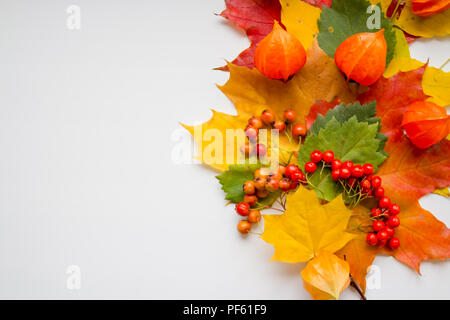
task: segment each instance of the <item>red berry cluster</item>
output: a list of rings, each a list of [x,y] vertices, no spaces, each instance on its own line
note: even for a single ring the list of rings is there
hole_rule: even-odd
[[[381,184],[382,181],[380,177],[375,177],[371,178],[374,196],[378,198],[378,206],[371,209],[371,219],[374,220],[372,224],[373,233],[372,231],[367,235],[366,242],[370,245],[384,247],[387,243],[390,249],[397,249],[400,244],[399,238],[394,237],[395,230],[400,224],[400,218],[397,216],[400,212],[400,206],[394,203],[391,203],[391,199],[384,195],[384,190]]]
[[[362,165],[355,165],[350,161],[342,161],[334,158],[334,153],[330,150],[323,152],[316,150],[309,155],[311,160],[305,164],[305,173],[314,173],[317,169],[320,162],[324,167],[331,166],[331,175],[333,180],[340,181],[344,189],[344,195],[353,206],[365,198],[374,197],[378,198],[378,206],[371,210],[371,219],[374,220],[371,227],[374,232],[370,232],[367,236],[366,240],[369,245],[376,245],[383,248],[387,243],[390,249],[397,249],[400,244],[399,239],[393,236],[396,228],[400,225],[400,218],[397,216],[400,212],[400,208],[396,203],[391,203],[391,199],[385,195],[384,188],[381,186],[382,182],[381,178],[377,176],[372,176],[374,172],[374,166],[369,163]]]
[[[306,127],[300,123],[294,124],[296,116],[295,112],[291,109],[284,110],[283,120],[277,120],[275,114],[272,110],[264,110],[260,116],[261,117],[253,116],[248,120],[248,124],[245,130],[245,134],[250,142],[256,143],[258,138],[259,130],[265,126],[273,129],[277,129],[280,133],[284,132],[291,126],[292,136],[296,139],[306,135]],[[245,155],[256,155],[261,158],[267,154],[267,147],[263,144],[256,144],[256,148],[252,149],[251,144],[245,144],[241,150]]]
[[[313,173],[317,170],[318,166],[321,162],[325,165],[330,164],[334,161],[334,154],[333,152],[329,150],[324,152],[323,153],[317,150],[316,150],[311,153],[310,157],[311,161],[305,163],[305,172],[308,173]]]
[[[244,197],[244,201],[236,204],[236,212],[242,216],[247,217],[247,220],[242,220],[238,225],[238,230],[242,233],[248,233],[251,227],[250,223],[259,222],[261,216],[259,210],[255,209],[260,199],[264,199],[271,193],[280,190],[283,192],[288,192],[297,189],[300,183],[305,183],[304,175],[297,165],[290,164],[286,166],[280,165],[274,170],[270,170],[269,168],[261,168],[255,171],[253,180],[246,181],[243,185]],[[257,219],[253,219],[252,215],[258,218]]]

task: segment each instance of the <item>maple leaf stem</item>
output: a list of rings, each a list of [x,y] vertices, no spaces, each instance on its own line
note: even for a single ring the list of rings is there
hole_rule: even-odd
[[[354,288],[358,293],[360,296],[361,300],[367,300],[367,299],[360,287],[358,283],[356,282],[350,272],[349,274],[350,282],[350,286]],[[344,260],[344,261],[348,261],[346,259],[346,255],[343,256]]]
[[[444,62],[444,64],[438,69],[442,70],[450,61],[450,58],[448,59]]]
[[[354,279],[351,274],[349,274],[350,280],[350,285],[357,291],[360,296],[361,300],[367,300],[366,296],[365,296],[357,282]]]

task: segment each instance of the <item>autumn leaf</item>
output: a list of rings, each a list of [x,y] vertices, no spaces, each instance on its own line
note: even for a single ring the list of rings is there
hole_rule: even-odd
[[[302,262],[310,260],[321,251],[327,251],[332,253],[340,249],[350,240],[355,237],[346,231],[347,225],[351,212],[345,205],[341,197],[338,198],[324,205],[321,204],[320,200],[313,191],[302,188],[296,192],[287,196],[287,209],[283,215],[264,215],[264,232],[261,238],[275,247],[275,253],[271,260],[274,260],[291,263]]]
[[[424,93],[431,97],[429,100],[441,106],[446,106],[450,105],[450,72],[445,72],[440,69],[428,66],[427,65],[424,76],[422,84]]]
[[[315,121],[319,114],[320,115],[325,115],[329,110],[334,108],[336,105],[340,104],[340,100],[336,99],[334,101],[328,102],[324,100],[319,100],[314,103],[311,107],[309,113],[306,117],[306,122],[307,130],[310,130],[311,127]]]
[[[401,244],[399,248],[395,250],[382,249],[369,246],[365,241],[366,234],[358,231],[357,226],[361,224],[370,225],[369,214],[370,206],[358,206],[349,224],[349,231],[357,234],[355,239],[336,254],[342,258],[345,254],[350,265],[351,273],[364,289],[366,271],[377,253],[391,255],[420,273],[420,262],[431,259],[445,259],[450,257],[450,231],[444,224],[435,218],[432,214],[421,207],[418,201],[420,197],[434,190],[441,185],[450,185],[450,142],[445,141],[438,146],[424,150],[417,149],[403,136],[400,142],[389,139],[385,148],[391,156],[381,167],[377,175],[381,177],[385,193],[402,208],[399,216],[401,223],[396,232]]]
[[[232,63],[236,65],[243,66],[250,68],[254,68],[254,54],[257,44],[268,34],[272,31],[274,21],[280,21],[281,6],[278,0],[225,0],[226,8],[220,15],[226,18],[239,27],[244,29],[251,43],[250,47],[242,52]],[[222,70],[226,70],[228,68],[223,66]]]
[[[428,100],[433,102],[441,106],[446,106],[450,105],[450,72],[444,72],[443,70],[429,66],[422,62],[411,58],[396,58],[398,59],[393,59],[391,63],[384,73],[384,77],[388,78],[396,74],[401,71],[404,72],[415,70],[422,66],[425,66],[425,70],[422,81],[423,92],[430,97]]]
[[[371,6],[370,2],[363,0],[354,0],[350,2],[345,0],[334,0],[330,8],[323,9],[318,22],[319,29],[318,40],[320,46],[330,57],[334,57],[336,50],[341,43],[349,37],[357,33],[372,32],[376,32],[380,30],[376,29],[370,29],[368,25],[368,20],[371,14],[367,14],[367,8]],[[387,66],[394,56],[396,45],[396,35],[392,27],[391,21],[383,15],[380,19],[380,26],[384,31],[384,36],[388,46],[386,60]]]
[[[395,25],[404,31],[412,35],[417,36],[428,38],[439,36],[445,36],[450,34],[450,10],[447,10],[441,13],[436,14],[430,17],[423,18],[417,15],[412,12],[412,1],[406,1],[404,7],[400,12],[399,16],[396,16]]]
[[[211,168],[220,171],[224,171],[231,165],[238,164],[239,158],[240,147],[245,144],[245,136],[243,130],[247,124],[248,120],[248,115],[231,115],[212,110],[213,114],[211,119],[200,125],[192,126],[181,124],[184,128],[190,132],[194,139],[198,147],[198,154],[195,158]],[[243,135],[242,139],[229,138],[227,144],[227,130],[236,130],[241,129],[240,131],[234,131],[236,136]],[[227,148],[229,153],[233,152],[232,156],[227,159]]]
[[[281,15],[282,22],[288,32],[298,38],[305,48],[307,48],[313,43],[314,37],[318,32],[317,21],[320,16],[321,10],[305,2],[296,0],[280,0],[282,8]]]
[[[417,100],[423,100],[427,98],[422,89],[421,83],[425,68],[424,66],[412,71],[401,72],[387,79],[382,78],[365,93],[358,98],[363,102],[377,101],[377,116],[381,117],[382,132],[389,137],[385,150],[390,156],[380,170],[379,174],[384,176],[384,184],[392,186],[392,198],[405,196],[411,199],[417,199],[437,189],[450,185],[450,141],[446,140],[430,148],[423,150],[416,148],[406,137],[400,127],[404,112],[411,103]]]
[[[404,32],[399,29],[395,28],[393,28],[396,40],[396,43],[392,59],[393,59],[400,58],[409,58],[410,56],[409,43],[408,45],[407,39]],[[392,63],[392,60],[391,61],[390,63]]]
[[[318,8],[322,8],[322,6],[332,7],[331,6],[332,0],[302,0],[302,1],[307,3]]]
[[[309,292],[314,300],[322,300],[339,299],[340,294],[348,287],[350,282],[349,273],[349,266],[347,262],[328,252],[321,252],[309,262],[301,272],[305,289]]]
[[[342,123],[348,120],[355,115],[359,122],[367,122],[368,124],[377,123],[379,124],[379,130],[381,127],[380,122],[380,118],[376,116],[376,100],[362,105],[358,102],[346,105],[342,103],[334,107],[324,114],[326,115],[318,114],[314,122],[309,129],[308,134],[318,134],[321,128],[324,128],[327,123],[334,117],[340,122]],[[377,133],[376,137],[380,142],[378,150],[385,155],[387,155],[383,150],[387,137],[381,133]],[[311,111],[316,112],[312,109],[316,106],[312,106],[310,113],[306,118],[312,118]]]
[[[443,223],[438,220],[429,212],[421,207],[418,201],[404,195],[402,198],[396,197],[391,197],[393,201],[400,205],[401,211],[399,215],[401,222],[400,226],[396,230],[395,236],[399,238],[400,242],[400,247],[395,250],[370,246],[366,243],[365,239],[367,234],[358,230],[357,227],[361,225],[369,226],[372,222],[369,217],[369,210],[371,206],[366,203],[357,207],[349,223],[348,230],[355,233],[355,238],[349,242],[346,246],[335,254],[342,258],[345,257],[350,266],[350,271],[353,277],[360,285],[363,290],[365,289],[365,278],[368,268],[372,263],[377,254],[383,254],[392,256],[415,270],[420,274],[420,265],[422,261],[438,259],[444,260],[450,257],[450,230]],[[383,186],[386,190],[386,194],[392,191],[392,186],[383,182]],[[384,175],[379,176],[384,180]]]
[[[401,225],[397,228],[396,235],[400,240],[401,246],[396,250],[387,252],[398,260],[413,268],[420,274],[420,265],[422,261],[434,259],[445,259],[450,258],[450,230],[443,223],[438,220],[429,212],[422,208],[417,201],[413,202],[407,198],[396,199],[397,203],[405,209],[399,216],[401,220]]]
[[[403,117],[403,110],[412,102],[416,100],[422,100],[427,97],[423,92],[421,84],[425,66],[415,70],[399,73],[387,79],[382,78],[364,94],[359,98],[363,101],[377,100],[377,115],[381,117],[382,131],[389,136],[385,149],[391,157],[381,166],[377,175],[381,177],[385,193],[396,203],[400,205],[402,211],[399,215],[401,222],[396,234],[401,244],[397,250],[378,249],[377,251],[393,256],[400,261],[420,272],[420,262],[431,259],[444,259],[450,257],[450,233],[448,228],[430,213],[422,208],[418,202],[421,197],[437,189],[450,185],[450,142],[445,140],[433,147],[423,150],[416,148],[408,139],[397,125]],[[339,252],[339,255],[346,254],[352,271],[356,273],[361,282],[367,265],[374,258],[374,249],[365,244],[361,235],[351,242]],[[366,207],[364,212],[367,219],[370,208]],[[362,213],[358,219],[364,216]]]
[[[344,102],[354,101],[355,97],[346,84],[344,78],[331,59],[318,46],[316,41],[308,50],[308,59],[304,67],[288,82],[268,79],[255,69],[251,70],[245,67],[241,67],[230,64],[230,80],[223,86],[218,86],[222,91],[234,103],[238,115],[230,115],[214,111],[211,120],[197,126],[191,126],[183,125],[194,137],[199,150],[197,158],[214,169],[222,171],[227,169],[229,165],[237,164],[239,148],[227,162],[226,156],[227,152],[227,145],[232,149],[232,139],[226,140],[227,132],[234,129],[244,129],[249,118],[254,115],[258,115],[265,109],[272,109],[278,118],[282,119],[284,111],[289,108],[294,110],[297,116],[297,121],[304,122],[305,118],[314,102],[319,99],[331,101],[337,97]],[[289,139],[286,134],[280,134],[280,148],[291,151],[298,150],[298,142]],[[270,131],[267,139],[269,144],[271,139]],[[205,132],[209,133],[205,137]]]
[[[411,103],[418,100],[424,100],[429,97],[423,93],[422,86],[422,78],[426,67],[421,67],[415,70],[407,72],[400,72],[389,78],[382,77],[364,93],[358,97],[361,103],[367,103],[373,101],[377,101],[377,116],[381,117],[382,131],[386,135],[395,139],[402,135],[401,124],[404,112]]]
[[[448,187],[446,187],[444,188],[436,189],[436,190],[432,192],[439,195],[440,195],[444,197],[449,198],[450,196],[450,192]]]
[[[405,57],[400,57],[392,60],[388,67],[386,69],[383,75],[385,78],[389,78],[393,76],[399,72],[405,72],[415,70],[424,65],[425,64],[417,60]]]
[[[353,210],[353,213],[348,225],[348,231],[354,234],[355,238],[351,240],[348,244],[335,254],[349,263],[350,269],[350,273],[363,292],[365,292],[366,284],[366,276],[368,268],[372,265],[372,263],[376,256],[380,251],[378,247],[369,246],[366,242],[367,233],[361,231],[359,226],[371,225],[372,220],[370,220],[369,211],[370,206],[357,205]]]
[[[363,292],[365,292],[366,284],[366,276],[369,268],[372,264],[377,254],[377,247],[369,246],[366,241],[366,233],[359,232],[354,239],[350,241],[347,245],[335,254],[342,259],[345,258],[350,267],[350,272],[355,282],[359,285]]]
[[[269,109],[273,110],[278,118],[282,118],[283,112],[288,108],[295,110],[298,121],[303,121],[308,113],[311,106],[317,99],[321,99],[330,101],[338,97],[344,102],[348,102],[353,101],[354,96],[345,82],[344,78],[331,59],[318,47],[316,41],[307,51],[307,61],[305,65],[291,80],[286,83],[276,80],[271,80],[261,75],[259,71],[255,70],[249,70],[233,66],[233,71],[230,75],[230,80],[223,86],[219,86],[223,93],[235,104],[238,114],[260,114],[264,109]]]
[[[257,169],[261,167],[260,163],[256,164],[236,165],[230,166],[228,170],[225,171],[216,177],[219,181],[222,186],[222,190],[226,193],[225,199],[230,201],[234,203],[242,202],[244,198],[243,184],[247,181],[254,179],[254,173]]]

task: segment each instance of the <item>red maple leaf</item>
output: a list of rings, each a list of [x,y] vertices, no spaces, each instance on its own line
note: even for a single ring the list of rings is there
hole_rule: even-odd
[[[422,86],[422,80],[426,65],[417,69],[407,72],[400,72],[389,78],[382,77],[374,84],[369,89],[369,90],[358,97],[361,103],[367,103],[374,100],[377,100],[377,116],[381,117],[382,132],[392,139],[396,140],[403,135],[401,128],[401,124],[403,115],[407,108],[413,101],[424,100],[429,97],[423,93]]]
[[[320,8],[324,5],[328,7],[331,7],[332,0],[301,0],[313,6]]]
[[[274,20],[281,21],[281,6],[278,0],[225,0],[226,8],[220,15],[228,19],[240,28],[244,29],[251,43],[250,47],[242,52],[232,63],[240,66],[244,66],[250,68],[254,68],[254,54],[257,44],[268,34],[272,31]],[[222,67],[221,70],[227,70],[227,67]]]
[[[324,100],[317,100],[311,107],[309,113],[305,118],[306,122],[307,130],[309,130],[319,114],[324,115],[331,109],[332,109],[341,102],[337,97],[336,99],[330,102],[328,102]]]

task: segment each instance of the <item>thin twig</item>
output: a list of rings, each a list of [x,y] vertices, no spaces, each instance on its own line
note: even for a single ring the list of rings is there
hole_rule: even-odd
[[[349,274],[350,280],[350,285],[357,291],[360,296],[361,300],[367,300],[367,298],[366,297],[357,283],[353,278],[351,274]]]
[[[350,282],[350,286],[354,288],[358,293],[360,296],[361,300],[367,300],[367,299],[357,282],[354,280],[353,276],[349,273]],[[344,261],[348,261],[346,259],[346,255],[343,256],[344,260]]]

